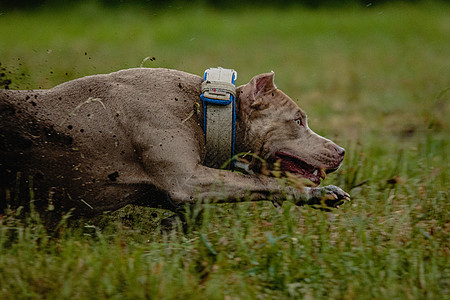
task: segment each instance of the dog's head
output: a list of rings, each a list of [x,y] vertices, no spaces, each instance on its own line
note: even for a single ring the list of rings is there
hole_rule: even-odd
[[[256,75],[249,83],[238,88],[238,116],[244,133],[243,142],[247,151],[250,150],[268,163],[270,168],[276,167],[284,174],[290,173],[307,179],[318,186],[328,173],[333,172],[339,168],[343,160],[345,150],[329,140],[313,132],[308,126],[306,114],[302,111],[294,101],[281,91],[276,88],[273,81],[274,73]],[[257,170],[259,165],[255,159],[251,163],[252,168]]]

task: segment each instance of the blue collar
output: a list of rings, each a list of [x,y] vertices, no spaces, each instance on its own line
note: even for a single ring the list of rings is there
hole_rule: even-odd
[[[205,71],[202,86],[202,94],[200,95],[203,105],[203,128],[205,136],[205,143],[208,143],[207,131],[207,115],[208,107],[216,106],[214,109],[231,105],[231,128],[226,124],[216,125],[218,130],[224,134],[224,136],[229,136],[229,132],[224,132],[230,130],[231,130],[231,146],[229,142],[225,141],[226,148],[231,147],[230,149],[219,149],[230,156],[228,158],[222,156],[224,161],[216,161],[220,158],[214,158],[212,165],[214,167],[224,167],[229,166],[229,169],[234,170],[235,138],[236,129],[235,84],[237,74],[234,70],[230,70],[219,68],[212,68]],[[214,153],[208,153],[209,145],[206,146],[207,151],[206,156],[208,161],[208,156],[219,157],[222,155],[216,156]],[[217,73],[211,76],[211,72],[215,72]],[[210,80],[210,78],[218,79],[220,80]],[[222,75],[226,72],[226,77]],[[225,118],[229,120],[229,116]],[[216,75],[221,74],[222,76]],[[228,113],[223,112],[227,115]]]

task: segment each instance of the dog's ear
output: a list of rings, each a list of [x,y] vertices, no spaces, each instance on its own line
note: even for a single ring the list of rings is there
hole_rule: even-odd
[[[270,92],[275,89],[276,89],[276,87],[274,83],[274,72],[272,71],[273,72],[261,74],[254,77],[252,79],[249,84],[253,87],[254,98],[257,99],[261,95],[263,95]]]
[[[274,77],[274,73],[270,72],[254,76],[249,83],[245,85],[238,88],[241,115],[245,120],[250,116],[253,111],[260,109],[264,102],[261,96],[268,93],[272,92],[276,87],[273,81]]]

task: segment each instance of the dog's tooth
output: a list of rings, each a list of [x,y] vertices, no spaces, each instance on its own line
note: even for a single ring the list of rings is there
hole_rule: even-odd
[[[318,172],[317,168],[313,173],[313,175],[317,176]]]
[[[320,177],[325,178],[326,177],[326,173],[325,169],[321,168],[320,171]]]

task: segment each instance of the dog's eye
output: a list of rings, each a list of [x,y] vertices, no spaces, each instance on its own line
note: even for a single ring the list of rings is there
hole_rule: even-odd
[[[293,120],[295,121],[297,125],[302,126],[303,124],[302,120],[300,118],[298,119]]]

